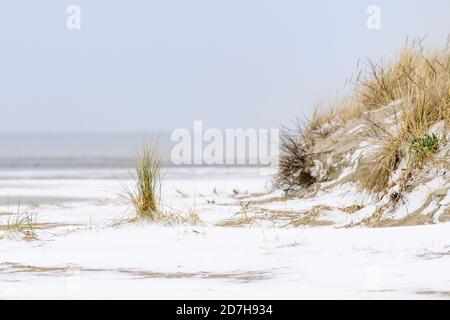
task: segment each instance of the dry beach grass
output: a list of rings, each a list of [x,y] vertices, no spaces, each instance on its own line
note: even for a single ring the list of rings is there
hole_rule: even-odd
[[[364,121],[368,129],[365,133],[377,146],[377,150],[370,160],[370,170],[359,182],[362,187],[377,192],[383,192],[387,190],[390,178],[404,158],[407,162],[403,179],[407,180],[411,171],[419,169],[431,160],[439,147],[447,142],[445,131],[450,123],[450,49],[449,44],[442,49],[426,51],[420,41],[414,41],[405,46],[398,58],[389,64],[368,62],[356,77],[354,94],[341,100],[324,110],[317,109],[308,123],[297,128],[297,133],[287,132],[283,138],[280,171],[276,180],[276,185],[288,191],[310,188],[318,179],[310,174],[316,156],[313,151],[313,147],[351,121]],[[388,123],[383,119],[374,119],[370,117],[371,111],[383,109],[390,105],[394,109],[392,121]],[[430,128],[441,122],[444,128],[438,133],[429,133]]]
[[[162,162],[163,157],[159,151],[158,144],[145,144],[142,148],[141,153],[137,155],[135,170],[133,188],[124,187],[128,199],[135,211],[135,217],[131,221],[146,221],[163,225],[184,224],[198,224],[202,222],[194,209],[190,209],[186,212],[180,212],[171,208],[167,208],[163,207],[162,194],[163,173]]]

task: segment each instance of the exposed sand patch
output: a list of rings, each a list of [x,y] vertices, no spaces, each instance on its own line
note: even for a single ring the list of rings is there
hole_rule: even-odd
[[[39,276],[50,276],[71,277],[73,271],[89,273],[110,272],[128,275],[135,279],[215,279],[228,280],[242,282],[249,282],[261,280],[266,280],[271,278],[269,272],[257,271],[236,271],[223,273],[207,272],[202,271],[196,272],[157,272],[145,270],[118,268],[119,269],[91,268],[86,268],[72,265],[62,266],[40,266],[26,265],[10,262],[7,262],[0,264],[0,273],[7,274],[31,274]]]
[[[309,210],[300,211],[284,210],[272,210],[259,207],[253,206],[245,212],[236,213],[235,218],[227,219],[218,223],[217,226],[226,227],[236,227],[251,226],[257,222],[261,223],[265,222],[277,227],[283,228],[286,227],[297,227],[304,226],[317,227],[334,225],[332,221],[322,220],[317,219],[323,211],[327,211],[332,210],[326,206],[316,206]]]
[[[434,296],[447,299],[450,299],[450,291],[436,291],[428,290],[424,290],[422,291],[418,291],[417,294],[419,295]]]
[[[81,227],[85,226],[84,224],[66,223],[54,223],[50,222],[46,223],[42,223],[34,223],[31,227],[35,230],[47,230],[59,228],[75,227]],[[0,225],[0,230],[4,231],[8,230],[8,226],[4,225]]]

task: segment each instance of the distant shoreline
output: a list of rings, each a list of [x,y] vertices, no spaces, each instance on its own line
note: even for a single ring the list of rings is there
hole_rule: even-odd
[[[27,169],[79,169],[88,168],[99,169],[105,168],[120,169],[133,168],[135,159],[131,157],[49,157],[0,157],[0,169],[18,169],[22,168]],[[243,164],[204,165],[206,164],[198,165],[175,165],[169,159],[163,163],[163,167],[172,168],[263,168],[269,166]]]

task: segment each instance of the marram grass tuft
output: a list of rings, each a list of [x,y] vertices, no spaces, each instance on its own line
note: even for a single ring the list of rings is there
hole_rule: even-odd
[[[161,164],[163,159],[159,153],[159,149],[157,145],[147,145],[142,148],[141,154],[138,155],[136,160],[134,182],[134,186],[133,190],[126,189],[127,195],[135,210],[137,219],[145,219],[156,223],[161,212],[161,194],[162,172]]]

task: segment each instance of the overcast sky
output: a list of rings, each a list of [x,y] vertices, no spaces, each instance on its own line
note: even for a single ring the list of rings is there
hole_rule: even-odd
[[[192,128],[193,120],[203,120],[206,127],[229,128],[276,128],[288,123],[297,115],[307,115],[314,103],[330,99],[343,90],[346,79],[354,73],[358,58],[369,57],[376,59],[393,56],[409,37],[427,36],[428,46],[444,45],[450,30],[450,0],[347,1],[251,0],[168,0],[151,1],[74,0],[1,0],[0,8],[0,132],[116,131],[169,130],[176,128]],[[81,7],[81,30],[68,30],[66,26],[67,8],[71,3]],[[373,3],[381,7],[381,30],[368,30],[366,8]]]

